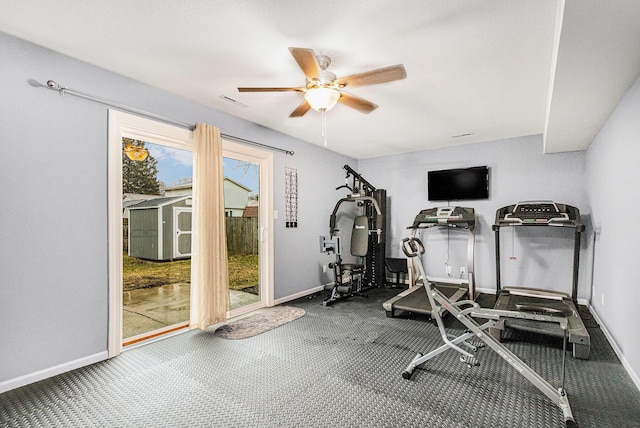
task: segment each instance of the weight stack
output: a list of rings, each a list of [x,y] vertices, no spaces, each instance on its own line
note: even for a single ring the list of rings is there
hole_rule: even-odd
[[[375,232],[370,235],[370,253],[367,259],[367,269],[371,276],[370,280],[371,286],[383,287],[386,282],[385,259],[386,255],[385,251],[386,247],[386,232],[387,206],[386,189],[378,189],[373,192],[373,197],[376,201],[381,211],[381,216],[377,215],[374,208],[371,206],[373,222],[371,229],[377,229],[379,226],[382,231],[380,235],[380,241],[378,244],[378,236]]]

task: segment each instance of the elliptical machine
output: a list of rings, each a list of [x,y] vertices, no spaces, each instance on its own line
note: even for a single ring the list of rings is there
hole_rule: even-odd
[[[347,196],[338,201],[330,217],[330,236],[320,236],[320,251],[328,254],[335,253],[335,262],[328,264],[333,271],[334,282],[324,287],[332,293],[322,302],[326,306],[355,295],[366,296],[363,292],[374,287],[379,287],[384,285],[386,281],[385,262],[386,196],[386,190],[375,188],[358,173],[346,164],[346,184],[335,189],[347,188],[350,192]],[[344,263],[341,256],[341,249],[339,231],[336,227],[337,214],[342,203],[350,203],[355,204],[361,212],[353,220],[351,236],[350,254],[358,258],[358,263]],[[348,184],[351,177],[351,185]]]

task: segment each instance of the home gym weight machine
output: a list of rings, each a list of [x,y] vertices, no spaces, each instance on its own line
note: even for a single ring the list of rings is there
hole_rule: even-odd
[[[330,295],[323,301],[323,305],[327,306],[344,299],[356,295],[364,296],[363,292],[374,287],[382,287],[386,281],[385,261],[386,213],[386,190],[375,188],[358,173],[347,165],[343,165],[346,172],[346,184],[335,189],[347,188],[350,193],[338,201],[330,217],[330,236],[320,236],[320,251],[328,254],[335,253],[335,262],[328,264],[333,271],[334,282],[326,285],[325,289],[330,291]],[[337,216],[340,206],[345,203],[354,204],[361,213],[354,218],[351,236],[350,255],[360,258],[357,263],[344,263],[341,256],[341,245],[337,223]],[[351,185],[348,184],[351,177]]]
[[[424,209],[416,216],[412,225],[407,228],[411,230],[411,237],[415,237],[421,231],[444,228],[448,231],[466,231],[467,237],[467,263],[466,267],[467,279],[445,278],[425,278],[430,281],[452,302],[458,301],[466,296],[471,300],[475,300],[474,252],[476,216],[473,208],[455,206]],[[427,315],[435,319],[433,314],[434,308],[430,303],[423,291],[424,285],[416,280],[416,269],[408,268],[410,287],[382,304],[387,317],[395,317],[395,311],[400,310]]]
[[[424,288],[433,311],[433,315],[444,344],[425,355],[418,353],[402,373],[403,378],[410,379],[416,368],[431,359],[448,350],[454,350],[461,354],[460,361],[470,368],[480,365],[475,354],[478,350],[486,345],[494,351],[555,404],[559,407],[563,414],[566,427],[576,427],[567,395],[564,389],[567,319],[563,316],[537,314],[529,312],[489,309],[484,309],[472,300],[452,302],[427,279],[420,257],[424,252],[424,246],[418,238],[410,237],[403,240],[402,249],[418,273],[418,278],[424,282]],[[505,319],[521,319],[558,325],[561,330],[565,332],[562,354],[562,386],[557,389],[486,331]],[[446,332],[442,318],[444,312],[449,312],[466,327],[466,331],[457,337]],[[483,325],[478,324],[473,317],[482,318],[487,320]]]
[[[572,353],[575,358],[588,359],[590,352],[590,336],[577,309],[578,276],[581,234],[584,230],[578,208],[572,206],[551,201],[526,201],[503,207],[497,210],[493,229],[495,233],[496,273],[497,300],[494,308],[499,309],[535,312],[545,314],[560,314],[568,318],[568,331],[561,331],[556,325],[528,320],[518,320],[506,319],[499,323],[489,331],[498,341],[506,328],[559,337],[568,334],[568,340],[572,347]],[[505,227],[521,227],[574,229],[573,247],[572,292],[571,296],[565,293],[538,288],[516,287],[501,287],[500,230]]]

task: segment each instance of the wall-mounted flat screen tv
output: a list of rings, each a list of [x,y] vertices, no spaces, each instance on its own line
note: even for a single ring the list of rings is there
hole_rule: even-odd
[[[485,199],[489,199],[489,170],[487,166],[480,166],[468,168],[428,171],[428,201],[437,201],[470,200]]]

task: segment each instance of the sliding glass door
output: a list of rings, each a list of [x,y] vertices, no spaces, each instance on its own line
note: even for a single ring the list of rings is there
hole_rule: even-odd
[[[223,162],[225,213],[229,275],[230,316],[236,316],[271,304],[273,297],[271,259],[272,245],[269,236],[271,232],[268,227],[272,221],[271,210],[271,154],[225,141]]]
[[[109,337],[108,346],[109,358],[118,355],[125,346],[150,338],[189,327],[190,309],[191,234],[192,182],[192,131],[126,113],[109,110]],[[229,218],[250,218],[243,232],[228,240],[240,239],[230,252],[229,268],[233,286],[247,299],[233,299],[229,317],[274,304],[273,279],[273,153],[224,140],[225,173],[231,183],[229,197],[237,196],[237,189],[245,188],[242,202],[224,202]]]
[[[229,157],[223,157],[225,216],[229,273],[229,288],[230,310],[234,310],[261,301],[260,294],[259,259],[260,255],[259,246],[259,233],[260,229],[259,214],[259,174],[260,168],[258,164]]]
[[[192,196],[192,151],[168,146],[159,142],[155,143],[124,137],[122,161],[123,244],[122,261],[122,328],[124,345],[131,344],[168,331],[187,326],[190,316],[191,232]],[[138,152],[131,157],[130,152]]]

